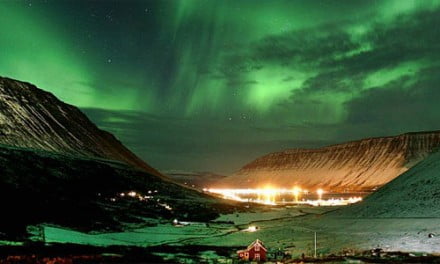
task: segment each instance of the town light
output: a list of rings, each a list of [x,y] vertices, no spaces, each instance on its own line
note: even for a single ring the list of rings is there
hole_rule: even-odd
[[[264,186],[266,187],[251,189],[252,188],[242,189],[226,189],[206,188],[204,191],[220,195],[225,199],[229,199],[249,203],[249,202],[269,205],[286,204],[282,196],[288,195],[296,197],[289,203],[304,204],[315,206],[338,206],[350,204],[358,202],[362,200],[362,197],[338,198],[331,198],[327,200],[323,200],[323,194],[327,192],[322,189],[319,189],[315,192],[320,199],[312,200],[308,197],[310,192],[298,186],[290,189],[284,189],[274,188],[270,186]]]
[[[301,192],[302,191],[299,187],[295,186],[292,191],[293,194],[296,202],[300,201],[299,200],[299,196]]]
[[[322,189],[318,189],[317,192],[318,196],[318,200],[322,200],[322,196],[324,192]]]
[[[278,191],[270,186],[266,186],[263,190],[262,192],[264,199],[264,203],[269,205],[271,204],[275,204],[275,199]]]

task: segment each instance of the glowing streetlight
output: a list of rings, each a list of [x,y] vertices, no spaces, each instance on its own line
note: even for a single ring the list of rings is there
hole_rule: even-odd
[[[322,200],[322,196],[324,192],[322,189],[318,189],[317,192],[319,200]]]
[[[266,186],[262,191],[263,196],[266,204],[274,204],[275,202],[275,197],[278,191],[270,186]]]
[[[292,194],[293,192],[294,197],[296,202],[298,202],[299,198],[298,200],[301,190],[300,188],[295,186],[293,189]]]

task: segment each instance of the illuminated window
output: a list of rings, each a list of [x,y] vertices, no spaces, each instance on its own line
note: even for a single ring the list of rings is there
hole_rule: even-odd
[[[260,247],[259,244],[256,244],[255,249],[255,251],[260,251]]]
[[[260,260],[260,254],[256,253],[258,254],[255,254],[255,260]]]

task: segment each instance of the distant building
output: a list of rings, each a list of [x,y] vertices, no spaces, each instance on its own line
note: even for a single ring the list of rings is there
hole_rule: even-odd
[[[258,239],[257,239],[246,248],[248,249],[236,251],[237,252],[239,259],[247,261],[266,261],[266,256],[267,250],[262,242]]]

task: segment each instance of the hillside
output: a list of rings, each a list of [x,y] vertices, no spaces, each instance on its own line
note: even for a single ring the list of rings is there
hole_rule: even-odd
[[[338,216],[361,218],[364,217],[370,218],[383,217],[440,217],[440,152],[436,152],[406,172],[384,186],[374,193],[369,196],[362,202],[358,204],[346,207],[339,211],[331,215]]]
[[[371,138],[315,149],[293,149],[266,155],[255,160],[241,168],[237,173],[217,183],[215,187],[259,187],[269,184],[273,186],[292,188],[295,184],[305,188],[323,187],[329,190],[371,190],[383,185],[390,181],[422,160],[440,145],[440,131],[409,133],[391,137]]]
[[[10,79],[0,77],[0,144],[48,151],[61,154],[70,154],[80,156],[103,158],[121,161],[155,175],[162,177],[160,173],[140,159],[123,145],[111,134],[100,129],[94,124],[77,108],[61,101],[51,94],[38,88],[31,84]]]
[[[0,77],[0,206],[3,218],[0,224],[0,239],[19,239],[26,236],[26,226],[42,223],[58,225],[84,231],[100,231],[119,230],[132,223],[147,224],[148,219],[161,219],[169,222],[175,218],[186,220],[211,220],[218,216],[219,212],[227,212],[232,208],[238,208],[233,205],[174,183],[144,162],[120,143],[113,135],[99,129],[76,107],[63,103],[54,96],[27,83]]]
[[[119,230],[127,223],[145,222],[145,218],[179,219],[200,220],[206,221],[216,218],[219,212],[227,212],[235,207],[227,203],[193,190],[188,189],[139,170],[134,170],[129,166],[121,162],[100,159],[82,158],[39,151],[8,147],[0,145],[0,206],[3,217],[0,223],[0,239],[7,237],[16,237],[24,234],[26,225],[41,223],[49,223],[73,228],[84,231],[99,230]]]

